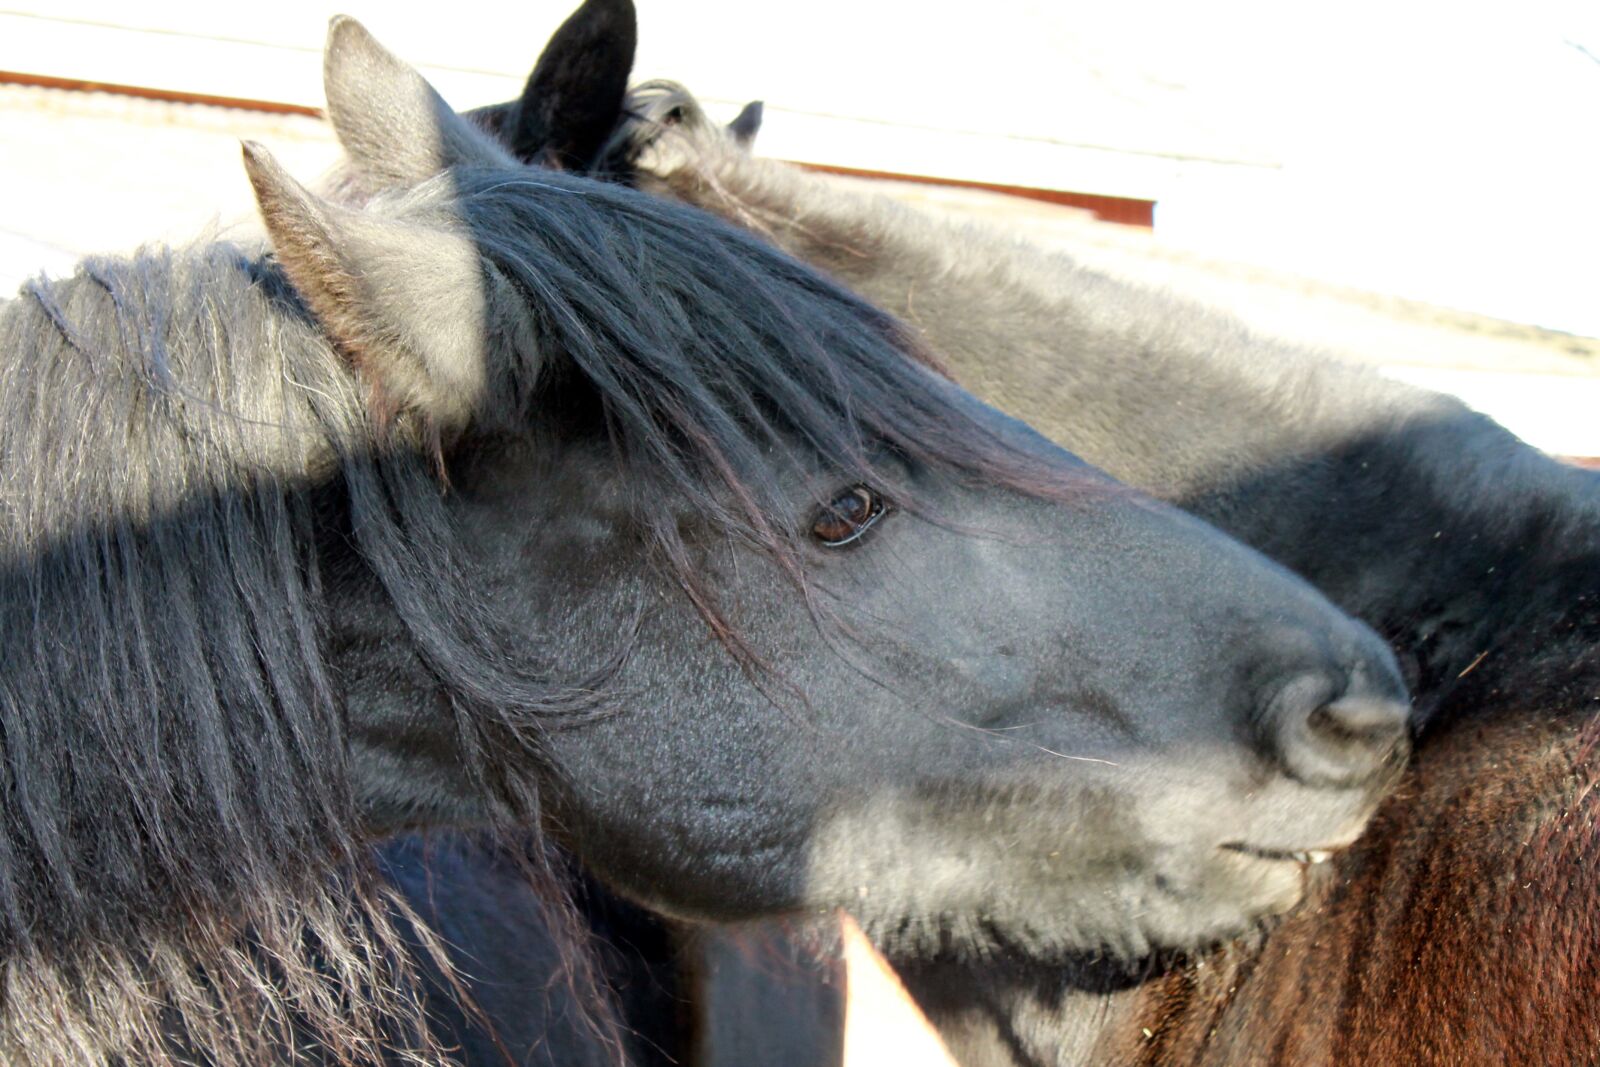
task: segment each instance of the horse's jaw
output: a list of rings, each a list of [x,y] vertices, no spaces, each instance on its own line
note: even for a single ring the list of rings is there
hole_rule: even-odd
[[[1315,871],[1362,832],[1386,786],[1352,790],[1313,789],[1285,780],[1262,784],[1241,773],[1212,776],[1191,770],[1179,783],[1146,788],[1162,778],[1148,755],[1130,760],[1128,767],[1087,765],[1079,783],[1042,790],[1013,782],[939,796],[877,792],[833,809],[812,834],[806,899],[829,902],[854,914],[877,944],[897,961],[988,958],[999,952],[1044,962],[1094,953],[1132,962],[1159,952],[1200,950],[1248,931],[1264,919],[1289,912],[1302,900]],[[1138,777],[1120,775],[1142,761]]]

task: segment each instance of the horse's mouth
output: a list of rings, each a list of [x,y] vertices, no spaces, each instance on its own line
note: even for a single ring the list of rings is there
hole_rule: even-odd
[[[1306,867],[1328,861],[1334,855],[1335,849],[1327,847],[1293,850],[1257,847],[1238,842],[1233,842],[1220,846],[1224,849],[1235,851],[1257,858],[1271,861],[1288,862],[1292,861]]]

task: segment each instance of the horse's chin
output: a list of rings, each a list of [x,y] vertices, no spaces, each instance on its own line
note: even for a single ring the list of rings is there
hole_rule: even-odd
[[[1047,962],[1080,959],[1086,955],[1136,962],[1160,953],[1199,951],[1256,929],[1263,921],[1290,911],[1304,898],[1312,863],[1298,857],[1257,855],[1220,847],[1205,861],[1181,863],[1181,871],[1151,870],[1144,875],[1094,884],[1073,880],[1054,893],[1036,884],[1023,893],[990,892],[964,906],[943,910],[897,907],[892,892],[881,892],[877,900],[865,885],[847,907],[881,950],[893,960],[981,960],[1001,956]]]
[[[927,808],[880,799],[836,820],[814,841],[805,896],[808,907],[848,910],[885,954],[902,961],[1020,956],[1044,961],[1091,954],[1136,961],[1161,952],[1197,950],[1227,940],[1295,907],[1307,892],[1309,871],[1326,866],[1329,841],[1306,841],[1304,849],[1149,840],[1133,821],[1102,810],[1068,835],[1025,819],[1005,820],[1006,809],[968,812],[953,804]]]

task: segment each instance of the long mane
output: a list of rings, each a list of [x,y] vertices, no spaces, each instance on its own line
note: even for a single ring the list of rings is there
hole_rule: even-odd
[[[346,727],[325,653],[324,569],[316,528],[331,521],[362,543],[364,557],[415,617],[431,615],[433,630],[417,636],[426,653],[472,681],[451,706],[473,767],[509,766],[501,749],[533,743],[480,710],[559,712],[566,690],[537,677],[512,677],[481,626],[450,626],[470,602],[453,583],[439,489],[424,461],[380,447],[358,387],[262,254],[220,243],[85,262],[70,280],[32,282],[0,312],[0,553],[0,648],[6,666],[0,696],[0,973],[0,1052],[9,1063],[90,1063],[112,1056],[159,1065],[202,1049],[211,1063],[257,1064],[284,1057],[308,1033],[335,1061],[376,1062],[385,1048],[435,1056],[417,1014],[409,950],[393,923],[405,910],[372,876],[348,777]],[[523,825],[538,826],[537,794],[528,781],[484,781]]]
[[[98,1062],[111,1055],[160,1064],[181,1047],[204,1048],[220,1063],[259,1062],[296,1013],[332,1041],[373,1030],[360,997],[336,1004],[306,952],[315,945],[326,967],[351,989],[391,990],[380,912],[363,882],[347,776],[343,772],[344,728],[320,646],[319,580],[306,482],[318,450],[327,465],[330,434],[354,430],[356,406],[302,323],[272,314],[288,293],[241,250],[218,244],[188,253],[149,250],[128,260],[88,260],[70,280],[30,282],[0,317],[0,464],[4,468],[0,574],[4,822],[0,838],[0,967],[5,974],[0,1046],[8,1060],[26,1063]],[[342,864],[352,873],[344,887],[331,874]],[[242,948],[249,927],[258,951]]]
[[[336,1062],[374,1062],[394,1048],[436,1060],[418,1013],[402,907],[372,874],[348,772],[346,725],[326,651],[330,543],[377,579],[444,692],[471,773],[510,827],[539,827],[539,737],[553,724],[594,711],[596,678],[568,665],[526,663],[488,620],[453,549],[451,518],[430,458],[388,436],[359,383],[317,329],[268,254],[219,242],[85,261],[71,279],[34,281],[0,310],[0,1007],[0,1057],[15,1063],[176,1062],[196,1053],[222,1066],[267,1063],[309,1035]],[[547,389],[580,386],[596,400],[619,463],[691,499],[726,532],[799,565],[789,507],[761,459],[775,448],[806,449],[843,478],[869,479],[878,448],[1027,491],[1048,493],[1072,484],[977,421],[956,391],[907,358],[898,326],[812,271],[693,211],[563,175],[450,174],[406,196],[467,218],[484,252],[536,307],[547,371],[509,385],[531,422]],[[651,540],[698,598],[690,557],[672,529],[654,527]]]

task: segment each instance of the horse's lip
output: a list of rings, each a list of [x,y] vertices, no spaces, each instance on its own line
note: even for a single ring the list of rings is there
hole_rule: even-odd
[[[1326,846],[1303,849],[1289,849],[1254,846],[1239,842],[1230,842],[1220,847],[1258,858],[1276,861],[1291,861],[1306,865],[1321,863],[1330,860],[1339,846]]]

